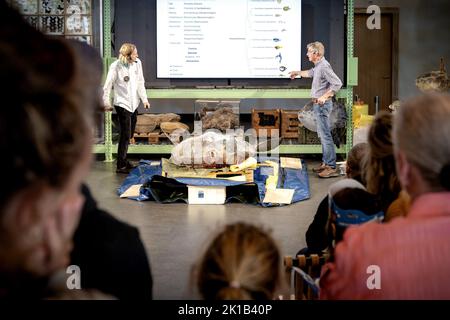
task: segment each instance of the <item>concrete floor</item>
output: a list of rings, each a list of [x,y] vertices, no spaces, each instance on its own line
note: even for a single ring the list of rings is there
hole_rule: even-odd
[[[192,266],[200,256],[206,245],[220,226],[237,221],[243,221],[269,228],[279,245],[283,255],[292,255],[305,246],[305,233],[314,215],[318,205],[325,195],[330,184],[337,179],[320,179],[309,173],[310,179],[311,199],[287,206],[272,208],[264,208],[253,205],[236,204],[214,205],[160,204],[151,201],[141,202],[119,198],[116,193],[117,188],[125,178],[125,174],[115,174],[115,164],[96,161],[87,180],[92,192],[98,203],[99,207],[108,211],[119,219],[139,228],[141,237],[147,250],[150,261],[154,283],[153,294],[155,299],[194,299],[198,298],[190,283],[190,274]],[[317,161],[307,160],[308,168],[317,165]]]

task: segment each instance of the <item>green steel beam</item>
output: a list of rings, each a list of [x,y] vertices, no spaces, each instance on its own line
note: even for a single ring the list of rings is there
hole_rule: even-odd
[[[111,0],[103,0],[103,56],[105,64],[104,75],[108,69],[107,66],[109,66],[111,58],[111,19]],[[113,162],[112,151],[112,114],[110,111],[106,111],[104,119],[104,130],[105,162]]]
[[[105,153],[105,149],[106,149],[104,144],[96,144],[94,145],[93,146],[93,153]]]
[[[214,88],[208,89],[147,89],[147,95],[149,99],[227,99],[278,99],[276,98],[284,99],[311,99],[310,89],[218,89]],[[346,89],[343,89],[338,92],[337,97],[340,98],[347,98]]]
[[[105,114],[105,128],[104,132],[105,148],[105,161],[107,162],[111,162],[113,161],[112,152],[113,154],[112,147],[113,147],[112,140],[112,112],[110,111],[106,111]]]
[[[322,153],[322,146],[320,145],[280,145],[279,148],[279,154],[318,154]],[[346,151],[345,146],[341,146],[340,148],[336,148],[336,152],[339,153],[346,153]]]
[[[142,153],[143,154],[170,154],[172,150],[173,146],[174,145],[130,145],[128,149],[128,153],[133,154],[138,154]],[[115,151],[117,152],[117,144],[115,147]]]
[[[111,41],[111,28],[112,24],[111,17],[111,1],[109,0],[103,0],[103,58],[107,58],[111,57],[112,50]]]
[[[358,84],[358,58],[356,57],[348,57],[347,60],[347,85],[350,86],[357,86]]]
[[[348,154],[353,144],[353,125],[352,120],[353,98],[353,86],[355,82],[354,73],[356,73],[356,84],[357,82],[357,60],[353,57],[354,51],[354,0],[347,0],[347,62],[348,60],[347,69],[347,76],[346,105],[348,120],[347,119],[346,147],[345,145],[346,152],[344,153]]]
[[[128,151],[129,154],[170,154],[172,150],[173,146],[171,145],[146,145],[130,145]],[[278,150],[279,154],[317,154],[322,152],[322,148],[321,145],[280,145]],[[94,153],[104,153],[105,149],[103,145],[94,145]],[[346,153],[346,146],[341,146],[340,148],[336,148],[336,152],[342,154]],[[117,145],[113,145],[111,150],[113,154],[117,154]]]

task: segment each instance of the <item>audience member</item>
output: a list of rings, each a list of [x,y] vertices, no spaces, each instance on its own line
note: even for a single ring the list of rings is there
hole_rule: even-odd
[[[367,189],[371,193],[377,195],[383,204],[383,211],[386,212],[389,206],[399,195],[401,188],[395,169],[395,163],[392,139],[392,124],[393,116],[390,112],[381,111],[376,116],[369,130],[368,139],[368,151],[364,160],[363,169],[363,179]]]
[[[0,192],[0,297],[41,297],[45,295],[48,281],[52,274],[67,266],[72,245],[72,238],[79,219],[84,200],[80,192],[81,182],[87,174],[91,163],[92,127],[93,112],[95,108],[90,90],[84,90],[82,78],[72,49],[63,41],[46,37],[27,24],[18,13],[1,1],[0,6],[0,75],[2,86],[2,107],[0,111],[0,147],[5,153],[0,159],[0,164],[5,176]]]
[[[329,200],[328,195],[321,201],[314,217],[313,221],[308,228],[306,235],[306,239],[307,247],[299,251],[297,254],[301,254],[308,255],[312,253],[319,254],[324,251],[332,240],[331,233],[328,232],[327,227],[329,216]],[[354,146],[350,151],[347,158],[346,167],[346,177],[362,182],[361,173],[361,164],[363,158],[367,152],[368,147],[367,143],[361,143]]]
[[[152,280],[148,260],[137,229],[119,221],[98,208],[87,187],[79,188],[90,167],[94,113],[102,110],[101,87],[102,61],[97,51],[92,47],[77,41],[65,41],[48,38],[25,23],[19,14],[2,2],[0,12],[2,28],[0,28],[0,77],[4,77],[4,105],[10,107],[0,109],[0,143],[4,150],[10,150],[10,155],[1,159],[8,181],[2,187],[0,207],[0,297],[58,298],[109,299],[113,295],[122,299],[152,299]],[[74,293],[67,290],[66,280],[68,276],[65,269],[69,262],[80,267],[82,289]],[[81,222],[77,227],[81,212]],[[101,290],[111,295],[104,295]]]
[[[372,221],[379,222],[383,221],[384,213],[380,210],[380,206],[377,197],[367,191],[361,183],[352,179],[344,179],[331,185],[329,189],[330,209],[330,224],[331,228],[330,232],[334,243],[329,243],[329,248],[334,248],[335,244],[342,240],[344,232],[348,227],[358,225]]]
[[[207,249],[200,261],[197,271],[196,281],[199,292],[204,299],[209,300],[270,300],[275,298],[277,291],[282,288],[282,258],[278,246],[269,234],[257,227],[244,223],[236,223],[227,226],[217,235]]]
[[[449,275],[450,257],[450,183],[450,146],[445,138],[450,136],[450,96],[437,94],[422,96],[406,101],[395,115],[393,131],[394,149],[398,176],[402,186],[411,198],[411,206],[407,215],[385,224],[369,224],[347,229],[343,241],[337,245],[335,252],[335,260],[324,273],[321,280],[321,298],[326,299],[450,299],[450,279]]]

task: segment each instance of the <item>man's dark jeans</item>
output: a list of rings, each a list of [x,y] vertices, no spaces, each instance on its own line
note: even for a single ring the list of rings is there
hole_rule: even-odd
[[[135,130],[137,118],[137,110],[132,113],[123,108],[118,106],[114,106],[116,110],[118,116],[119,124],[119,133],[120,131],[117,159],[117,169],[123,168],[127,166],[127,152],[129,144],[129,141],[133,136]]]

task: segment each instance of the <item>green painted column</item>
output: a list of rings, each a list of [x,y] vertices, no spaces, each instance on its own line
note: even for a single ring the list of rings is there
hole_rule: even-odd
[[[348,154],[353,144],[353,127],[352,118],[353,96],[353,86],[357,84],[357,59],[353,58],[354,50],[354,0],[347,0],[347,85],[347,89],[346,93],[347,97],[346,101],[348,121],[347,122],[346,154]],[[356,77],[355,74],[355,69],[356,71]]]
[[[111,59],[111,0],[103,0],[103,50],[104,70],[106,75],[109,66],[109,62]],[[105,161],[109,162],[113,162],[112,149],[112,111],[105,111],[104,128],[104,133],[105,157]]]

